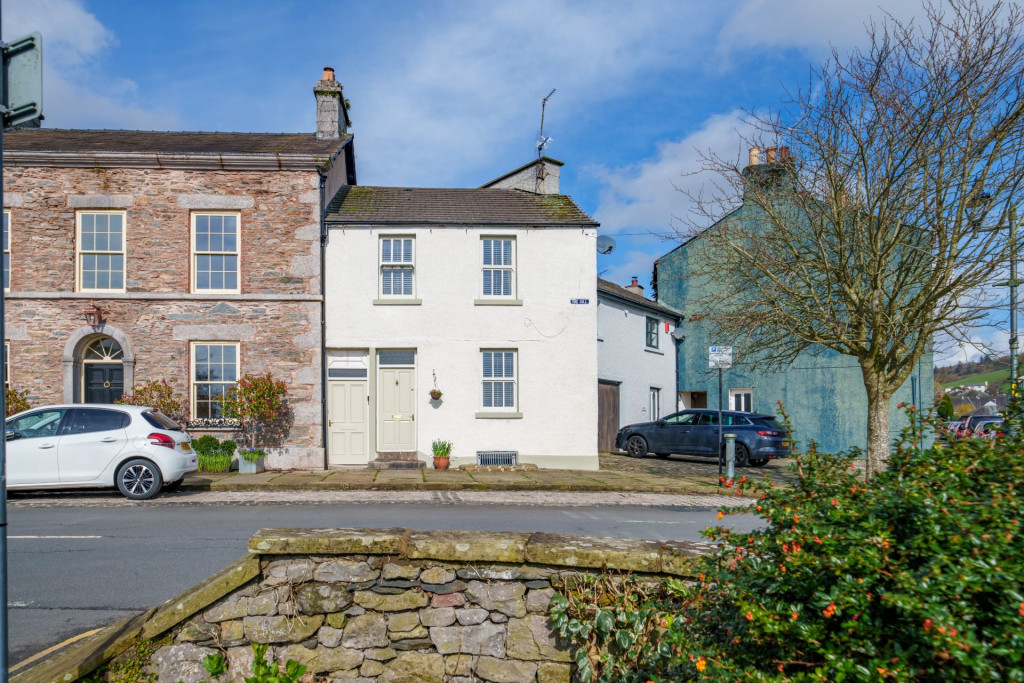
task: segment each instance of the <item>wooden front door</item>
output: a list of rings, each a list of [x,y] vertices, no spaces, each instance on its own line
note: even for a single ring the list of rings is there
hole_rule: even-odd
[[[123,364],[87,363],[84,367],[84,403],[95,403],[112,404],[123,395],[123,379],[124,373]]]
[[[619,384],[599,382],[599,451],[606,452],[615,452],[615,438],[619,428]]]
[[[368,461],[368,405],[367,380],[353,380],[329,381],[328,412],[328,465],[365,465]]]
[[[382,452],[404,452],[416,450],[415,428],[414,369],[406,367],[384,367],[380,369],[378,387],[380,411],[379,415],[380,435],[378,450]]]

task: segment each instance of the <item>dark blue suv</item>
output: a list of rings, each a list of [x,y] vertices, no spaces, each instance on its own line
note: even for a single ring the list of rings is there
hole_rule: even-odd
[[[643,457],[652,452],[659,457],[667,457],[672,454],[680,454],[719,457],[719,414],[717,410],[693,409],[674,413],[656,421],[629,425],[619,430],[615,445],[632,457]],[[735,466],[764,466],[770,459],[788,456],[792,450],[785,427],[772,416],[722,410],[722,433],[736,434]]]

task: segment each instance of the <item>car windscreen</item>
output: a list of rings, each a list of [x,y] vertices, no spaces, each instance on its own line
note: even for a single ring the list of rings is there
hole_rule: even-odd
[[[167,430],[177,431],[181,431],[181,427],[177,423],[158,411],[146,411],[141,414],[147,422],[154,427]]]

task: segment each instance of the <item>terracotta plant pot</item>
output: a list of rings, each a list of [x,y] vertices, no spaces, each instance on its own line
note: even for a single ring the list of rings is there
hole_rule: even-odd
[[[449,468],[450,460],[450,456],[434,456],[433,461],[435,470],[446,470]]]

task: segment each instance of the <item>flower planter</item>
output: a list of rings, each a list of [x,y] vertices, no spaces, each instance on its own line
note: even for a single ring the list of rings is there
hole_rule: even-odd
[[[450,457],[433,456],[433,460],[434,468],[437,470],[448,470],[450,463]]]
[[[430,390],[429,393],[431,400],[438,401],[442,398],[442,392],[438,390]]]
[[[263,472],[265,471],[265,456],[261,456],[254,462],[247,460],[243,457],[239,455],[238,462],[238,468],[239,474],[253,474]]]

